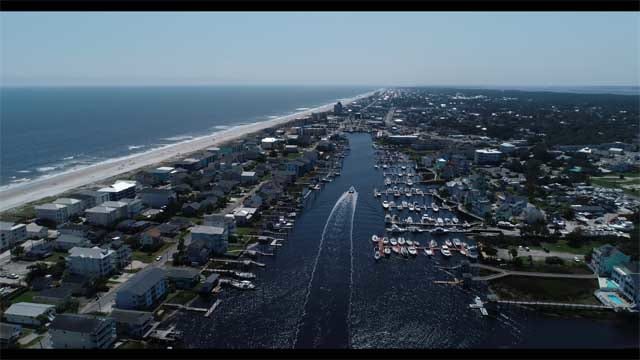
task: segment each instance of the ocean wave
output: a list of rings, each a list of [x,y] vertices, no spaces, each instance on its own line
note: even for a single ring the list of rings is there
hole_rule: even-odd
[[[215,129],[217,129],[222,130],[231,128],[231,126],[227,125],[218,125],[213,127]]]
[[[12,180],[9,182],[14,183],[21,183],[26,182],[32,180],[29,178],[20,178]]]
[[[40,167],[36,168],[36,171],[41,172],[48,172],[56,169],[58,167],[52,166],[43,166],[45,167]]]
[[[306,107],[303,107],[295,109],[295,111],[304,111],[312,109],[307,107]]]
[[[182,136],[177,136],[165,138],[160,139],[162,140],[175,142],[173,141],[181,141],[193,139],[194,137],[190,135],[180,135]]]
[[[18,170],[20,171],[16,171],[19,173],[31,173],[31,170]]]
[[[143,148],[146,146],[144,145],[132,145],[128,146],[129,151],[130,150],[133,150],[141,148]]]
[[[72,160],[76,157],[72,156],[67,156],[69,157],[65,157],[61,160]]]

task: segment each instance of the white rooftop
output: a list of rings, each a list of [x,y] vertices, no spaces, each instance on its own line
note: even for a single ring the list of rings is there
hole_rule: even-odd
[[[66,205],[50,203],[45,204],[39,205],[34,208],[37,210],[57,210],[62,209],[67,207]]]
[[[98,190],[98,191],[103,192],[120,192],[131,188],[136,186],[136,182],[135,181],[123,180],[119,180],[109,187],[103,188]]]
[[[109,255],[115,251],[108,249],[103,249],[96,246],[92,248],[78,247],[74,247],[69,250],[69,256],[76,257],[81,257],[97,259],[101,259]]]
[[[70,198],[59,198],[52,202],[56,204],[67,205],[72,205],[80,203],[81,201],[76,199]]]
[[[476,151],[477,153],[490,154],[501,154],[501,152],[497,150],[493,149],[477,149]]]
[[[85,212],[88,213],[109,213],[117,211],[118,210],[112,207],[102,206],[97,206],[86,210]]]
[[[53,305],[36,303],[24,302],[19,302],[12,305],[5,311],[5,315],[13,315],[30,317],[34,318],[45,313],[50,309],[56,307]]]
[[[275,142],[278,140],[275,138],[271,137],[267,137],[262,139],[262,142],[268,142],[266,143],[272,142],[270,143]]]
[[[225,228],[216,226],[196,225],[198,226],[194,226],[191,230],[192,233],[199,233],[217,235],[221,235],[225,232]]]

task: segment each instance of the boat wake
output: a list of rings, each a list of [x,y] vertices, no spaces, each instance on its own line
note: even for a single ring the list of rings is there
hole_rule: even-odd
[[[322,233],[303,305],[303,312],[298,323],[294,337],[294,348],[341,347],[348,347],[350,343],[349,327],[350,307],[353,282],[353,241],[352,237],[354,217],[358,195],[353,187],[339,198],[330,213]],[[345,245],[350,247],[349,253],[344,252]],[[349,234],[349,240],[346,239],[345,234]],[[345,240],[350,241],[349,245],[345,244]],[[348,271],[350,276],[345,277]],[[345,258],[346,253],[350,259]]]

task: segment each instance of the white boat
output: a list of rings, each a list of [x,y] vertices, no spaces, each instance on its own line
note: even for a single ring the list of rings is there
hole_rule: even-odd
[[[379,260],[381,256],[380,252],[378,251],[380,250],[375,250],[374,255],[375,260]]]
[[[377,243],[379,241],[379,237],[378,236],[374,234],[371,238],[372,242]]]
[[[454,224],[458,224],[459,223],[459,219],[457,217],[453,217],[452,220]]]
[[[466,256],[473,259],[477,259],[478,257],[477,246],[473,245],[469,246],[468,245],[467,252]]]
[[[385,209],[389,208],[389,204],[385,199],[382,203],[383,208]]]
[[[398,244],[402,246],[403,245],[405,244],[405,240],[404,237],[399,237],[398,240]]]
[[[432,232],[432,233],[437,234],[442,234],[447,233],[447,230],[441,227],[436,227]]]
[[[402,171],[403,170],[406,170],[406,166],[401,166]]]
[[[438,247],[438,243],[434,240],[432,240],[434,239],[430,240],[429,246],[432,248],[434,248]]]
[[[419,247],[420,245],[419,241],[415,240],[413,240],[413,242],[414,246]]]
[[[423,191],[421,189],[417,189],[416,192],[417,195],[422,196],[424,195]]]
[[[385,222],[387,223],[391,223],[392,221],[392,216],[390,214],[386,214],[385,217]]]
[[[453,240],[453,244],[457,247],[461,247],[462,243],[461,242],[458,238],[454,238]]]
[[[405,257],[409,256],[408,255],[408,251],[406,247],[402,246],[400,250],[401,250],[401,254]]]
[[[410,186],[414,185],[413,184],[413,181],[410,179],[407,180],[407,185]]]
[[[386,186],[390,186],[391,184],[391,180],[389,178],[385,178],[384,183]]]
[[[385,247],[383,251],[386,256],[389,256],[391,253],[391,248],[387,247]]]
[[[409,239],[406,239],[406,245],[411,246],[413,245],[413,241]]]
[[[383,169],[387,169],[388,167],[385,163],[383,166]]]
[[[446,238],[445,243],[448,247],[452,247],[453,245],[450,239],[447,239]]]
[[[417,255],[417,249],[415,247],[411,246],[409,246],[408,249],[409,254],[414,255],[414,256]]]
[[[433,254],[433,250],[430,248],[426,247],[425,246],[424,251],[427,256],[432,256]]]
[[[228,283],[232,286],[239,289],[246,290],[254,289],[256,287],[255,286],[251,281],[245,280],[239,281],[233,280]]]
[[[396,246],[398,243],[397,239],[395,237],[391,237],[390,240],[390,242],[392,246]]]
[[[384,237],[382,238],[383,242],[384,245],[388,245],[389,243],[389,239],[386,237]]]
[[[412,196],[410,189],[405,189],[405,196],[410,197]]]
[[[447,245],[442,245],[442,247],[440,249],[441,253],[446,257],[447,257],[451,256],[451,252],[449,250]]]
[[[431,207],[434,212],[438,212],[439,210],[439,209],[436,203],[434,202],[432,202],[431,205]]]
[[[378,165],[374,165],[374,168],[377,169],[380,167]]]
[[[320,190],[321,188],[322,187],[318,184],[317,183],[314,187],[314,190]]]
[[[405,219],[405,223],[409,224],[413,224],[413,220],[411,216],[410,216]]]
[[[397,197],[401,196],[400,192],[397,190],[394,191],[394,196]]]
[[[409,211],[415,211],[415,205],[412,203],[410,203],[409,206]]]
[[[376,187],[374,190],[374,197],[380,197],[381,195],[381,194],[377,189]]]

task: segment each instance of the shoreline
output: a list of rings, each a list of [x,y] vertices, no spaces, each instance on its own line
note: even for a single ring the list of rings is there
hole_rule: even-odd
[[[313,113],[330,111],[335,103],[327,104],[272,119],[236,126],[206,135],[142,152],[108,160],[83,167],[69,170],[46,177],[27,182],[10,185],[0,191],[0,211],[4,212],[23,205],[48,197],[57,195],[73,189],[87,185],[142,168],[187,155],[203,149],[241,138],[249,134],[273,127],[283,125],[301,117],[309,116]],[[345,99],[339,100],[345,105],[370,96],[381,89],[377,89],[370,92]]]

